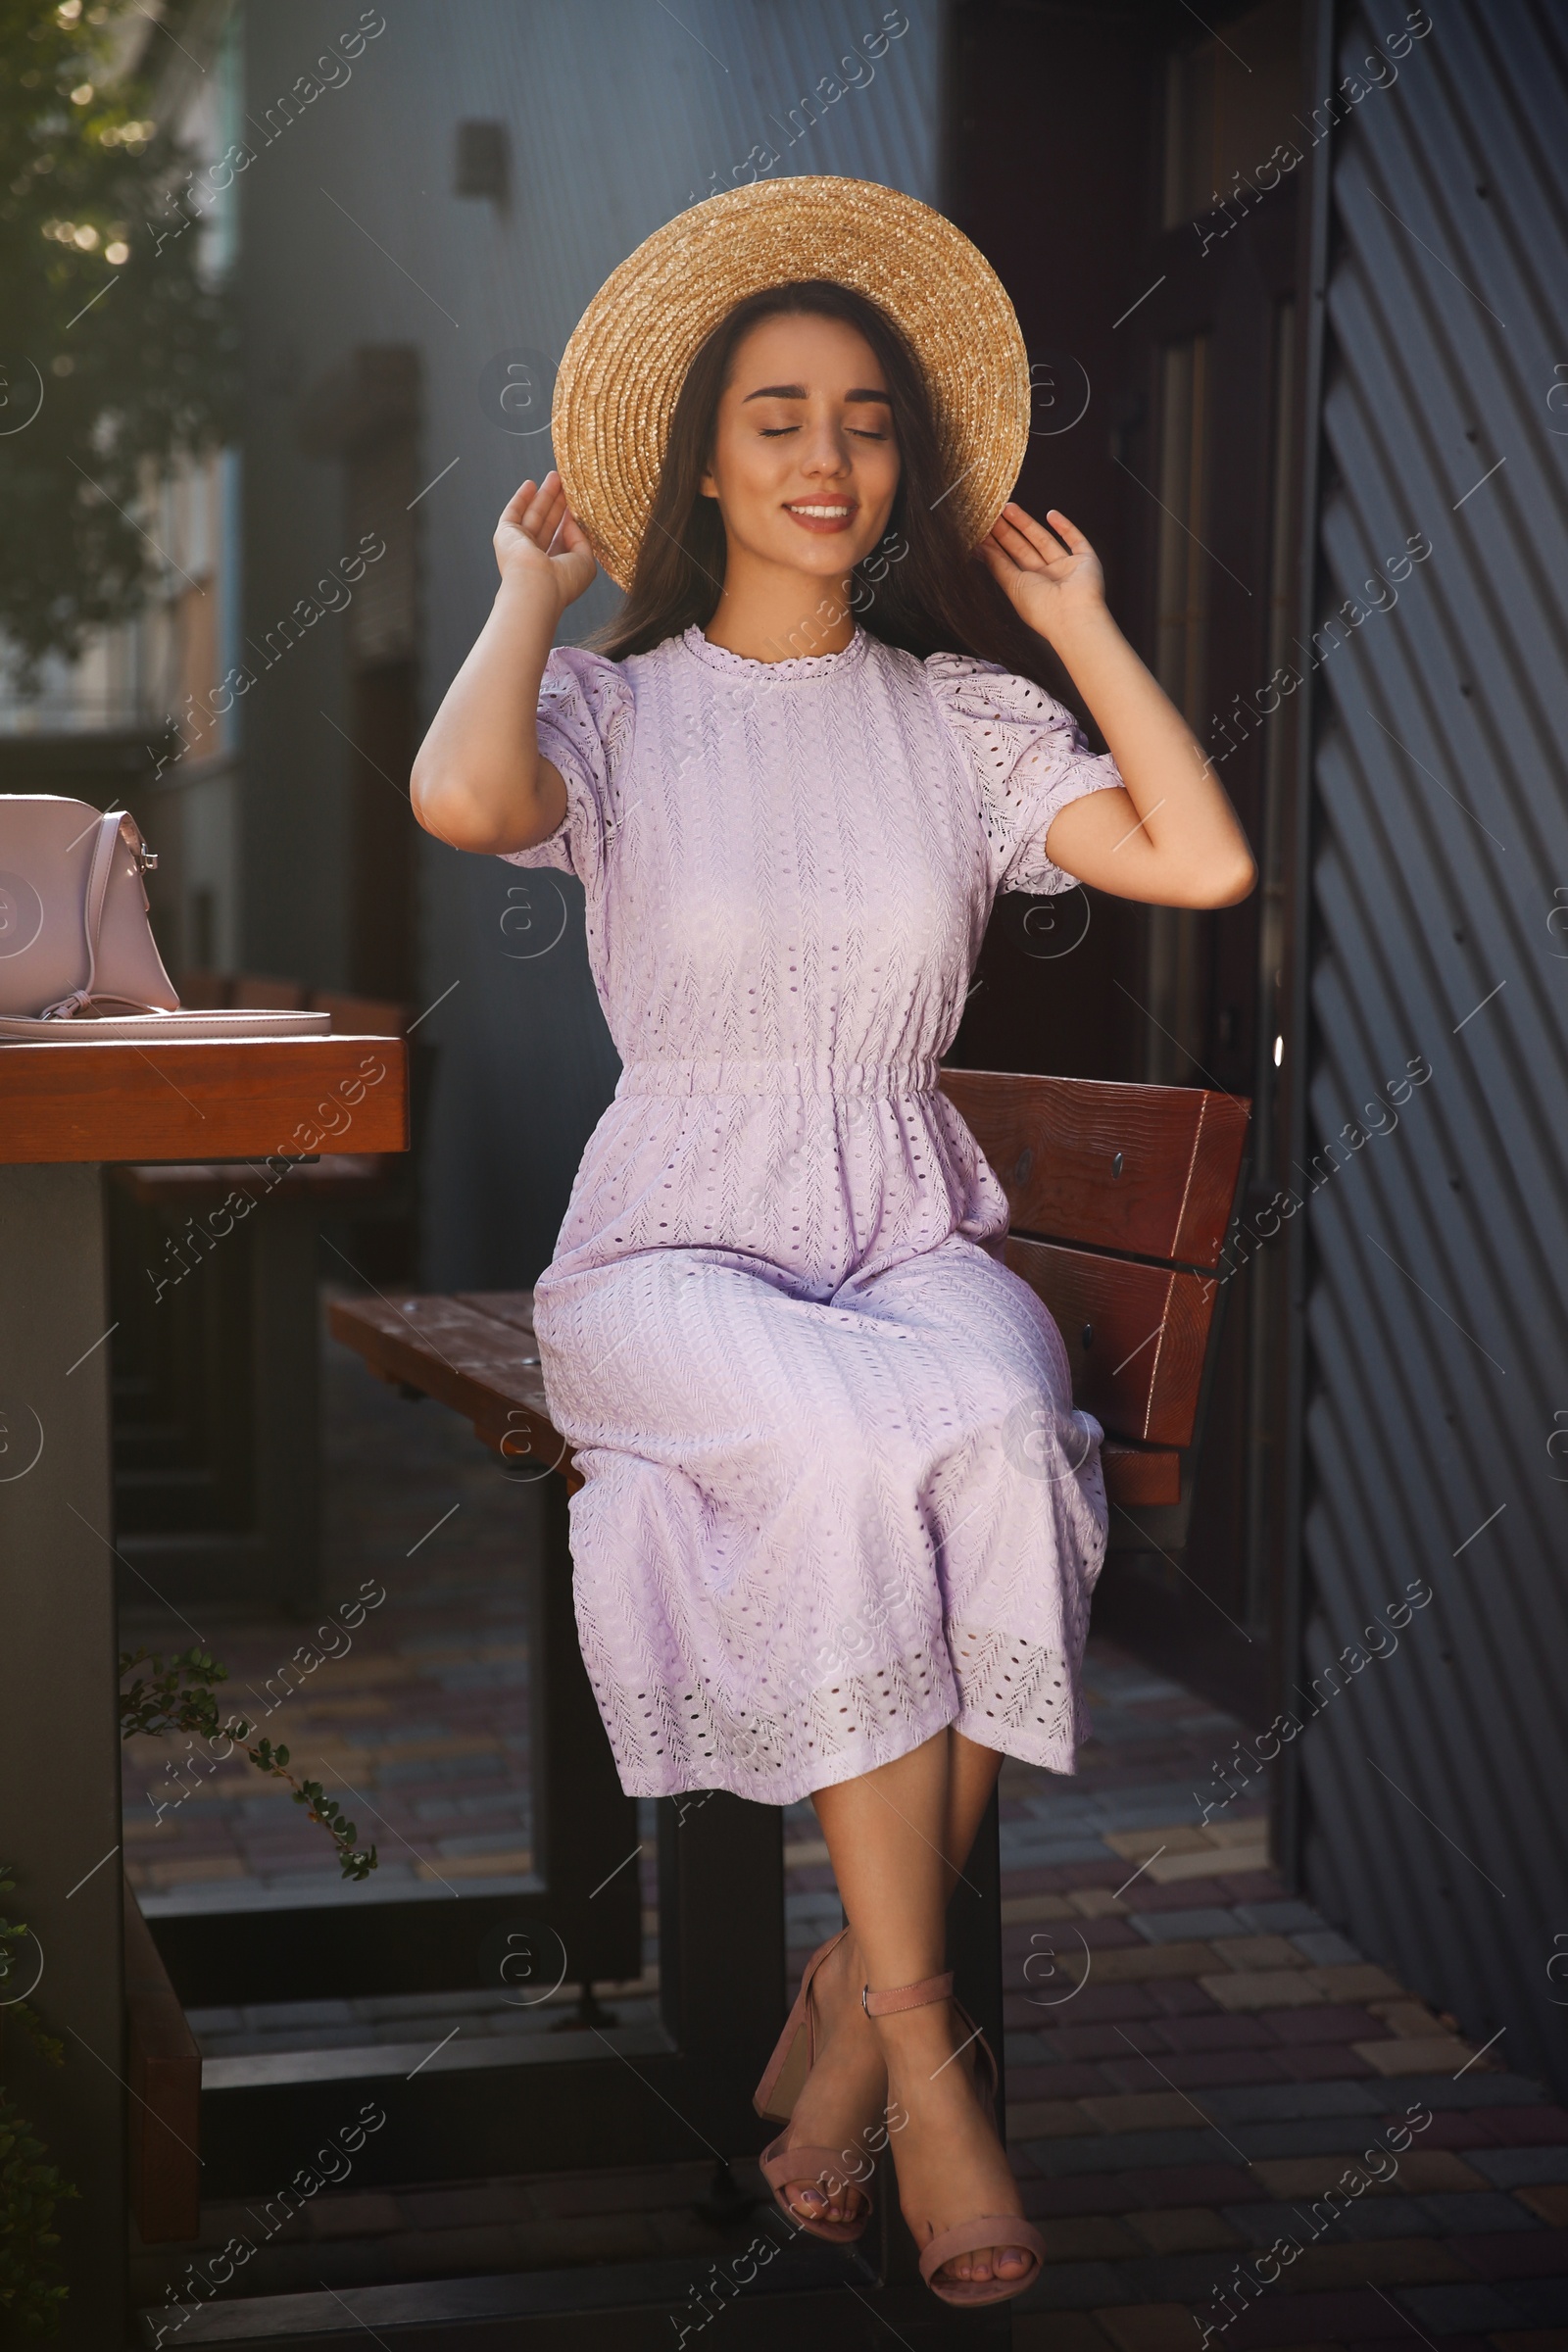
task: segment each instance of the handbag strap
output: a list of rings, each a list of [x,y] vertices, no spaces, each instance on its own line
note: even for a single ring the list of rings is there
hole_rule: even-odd
[[[100,818],[88,878],[84,908],[84,924],[88,970],[81,995],[89,1002],[92,996],[105,901],[124,816],[123,812],[110,811]]]
[[[44,1008],[41,1019],[71,1018],[95,1003],[94,980],[105,905],[116,854],[124,824],[135,826],[127,811],[110,811],[100,817],[90,863],[83,909],[83,922],[87,966],[84,984],[66,998]],[[131,1004],[141,1010],[157,1009],[138,1001],[116,996],[103,1001],[119,1004]]]

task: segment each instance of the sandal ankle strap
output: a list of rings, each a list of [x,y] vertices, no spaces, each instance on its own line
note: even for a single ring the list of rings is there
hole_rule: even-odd
[[[861,1999],[864,2012],[872,2018],[933,2004],[951,1998],[954,1984],[954,1973],[949,1971],[906,1986],[875,1992],[867,1985],[862,1987]]]

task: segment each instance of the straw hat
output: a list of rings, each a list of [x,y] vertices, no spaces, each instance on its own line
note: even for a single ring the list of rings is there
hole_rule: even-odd
[[[1011,492],[1029,441],[1030,368],[1016,316],[1002,283],[977,248],[943,215],[898,190],[843,176],[812,175],[761,181],[714,196],[681,213],[646,239],[609,277],[572,332],[559,368],[552,413],[554,455],[571,507],[603,566],[620,587],[629,583],[654,502],[675,402],[691,361],[710,331],[745,298],[776,284],[809,278],[838,280],[874,300],[899,324],[922,365],[933,398],[954,508],[971,545],[986,536]]]

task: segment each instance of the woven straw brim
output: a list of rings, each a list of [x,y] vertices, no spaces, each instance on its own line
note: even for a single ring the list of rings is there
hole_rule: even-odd
[[[870,297],[900,325],[923,368],[935,407],[944,466],[944,489],[969,545],[985,537],[1012,491],[1028,444],[1030,367],[1013,308],[999,278],[975,246],[944,216],[904,193],[845,176],[815,175],[763,181],[712,197],[679,215],[644,241],[608,278],[570,336],[558,372],[552,418],[554,454],[569,503],[603,566],[620,587],[629,584],[654,502],[676,399],[697,349],[737,304],[764,288],[809,278],[836,280]]]

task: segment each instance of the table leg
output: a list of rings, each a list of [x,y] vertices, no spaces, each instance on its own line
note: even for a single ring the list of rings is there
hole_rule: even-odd
[[[320,1498],[319,1329],[317,1279],[317,1216],[281,1202],[254,1217],[251,1228],[252,1273],[250,1405],[253,1433],[254,1523],[262,1533],[267,1594],[305,1612],[320,1600],[319,1535]]]
[[[63,2352],[106,2352],[122,2341],[126,2308],[125,2074],[115,1563],[112,1551],[107,1260],[101,1169],[94,1165],[0,1166],[0,1858],[13,1863],[18,1886],[5,1913],[27,1920],[43,1956],[34,2006],[67,2050],[62,2068],[42,2064],[0,2007],[0,2077],[81,2197],[60,2208],[61,2266],[71,2288],[58,2340]],[[24,1950],[22,1968],[0,1998],[13,2000],[31,1975]]]

